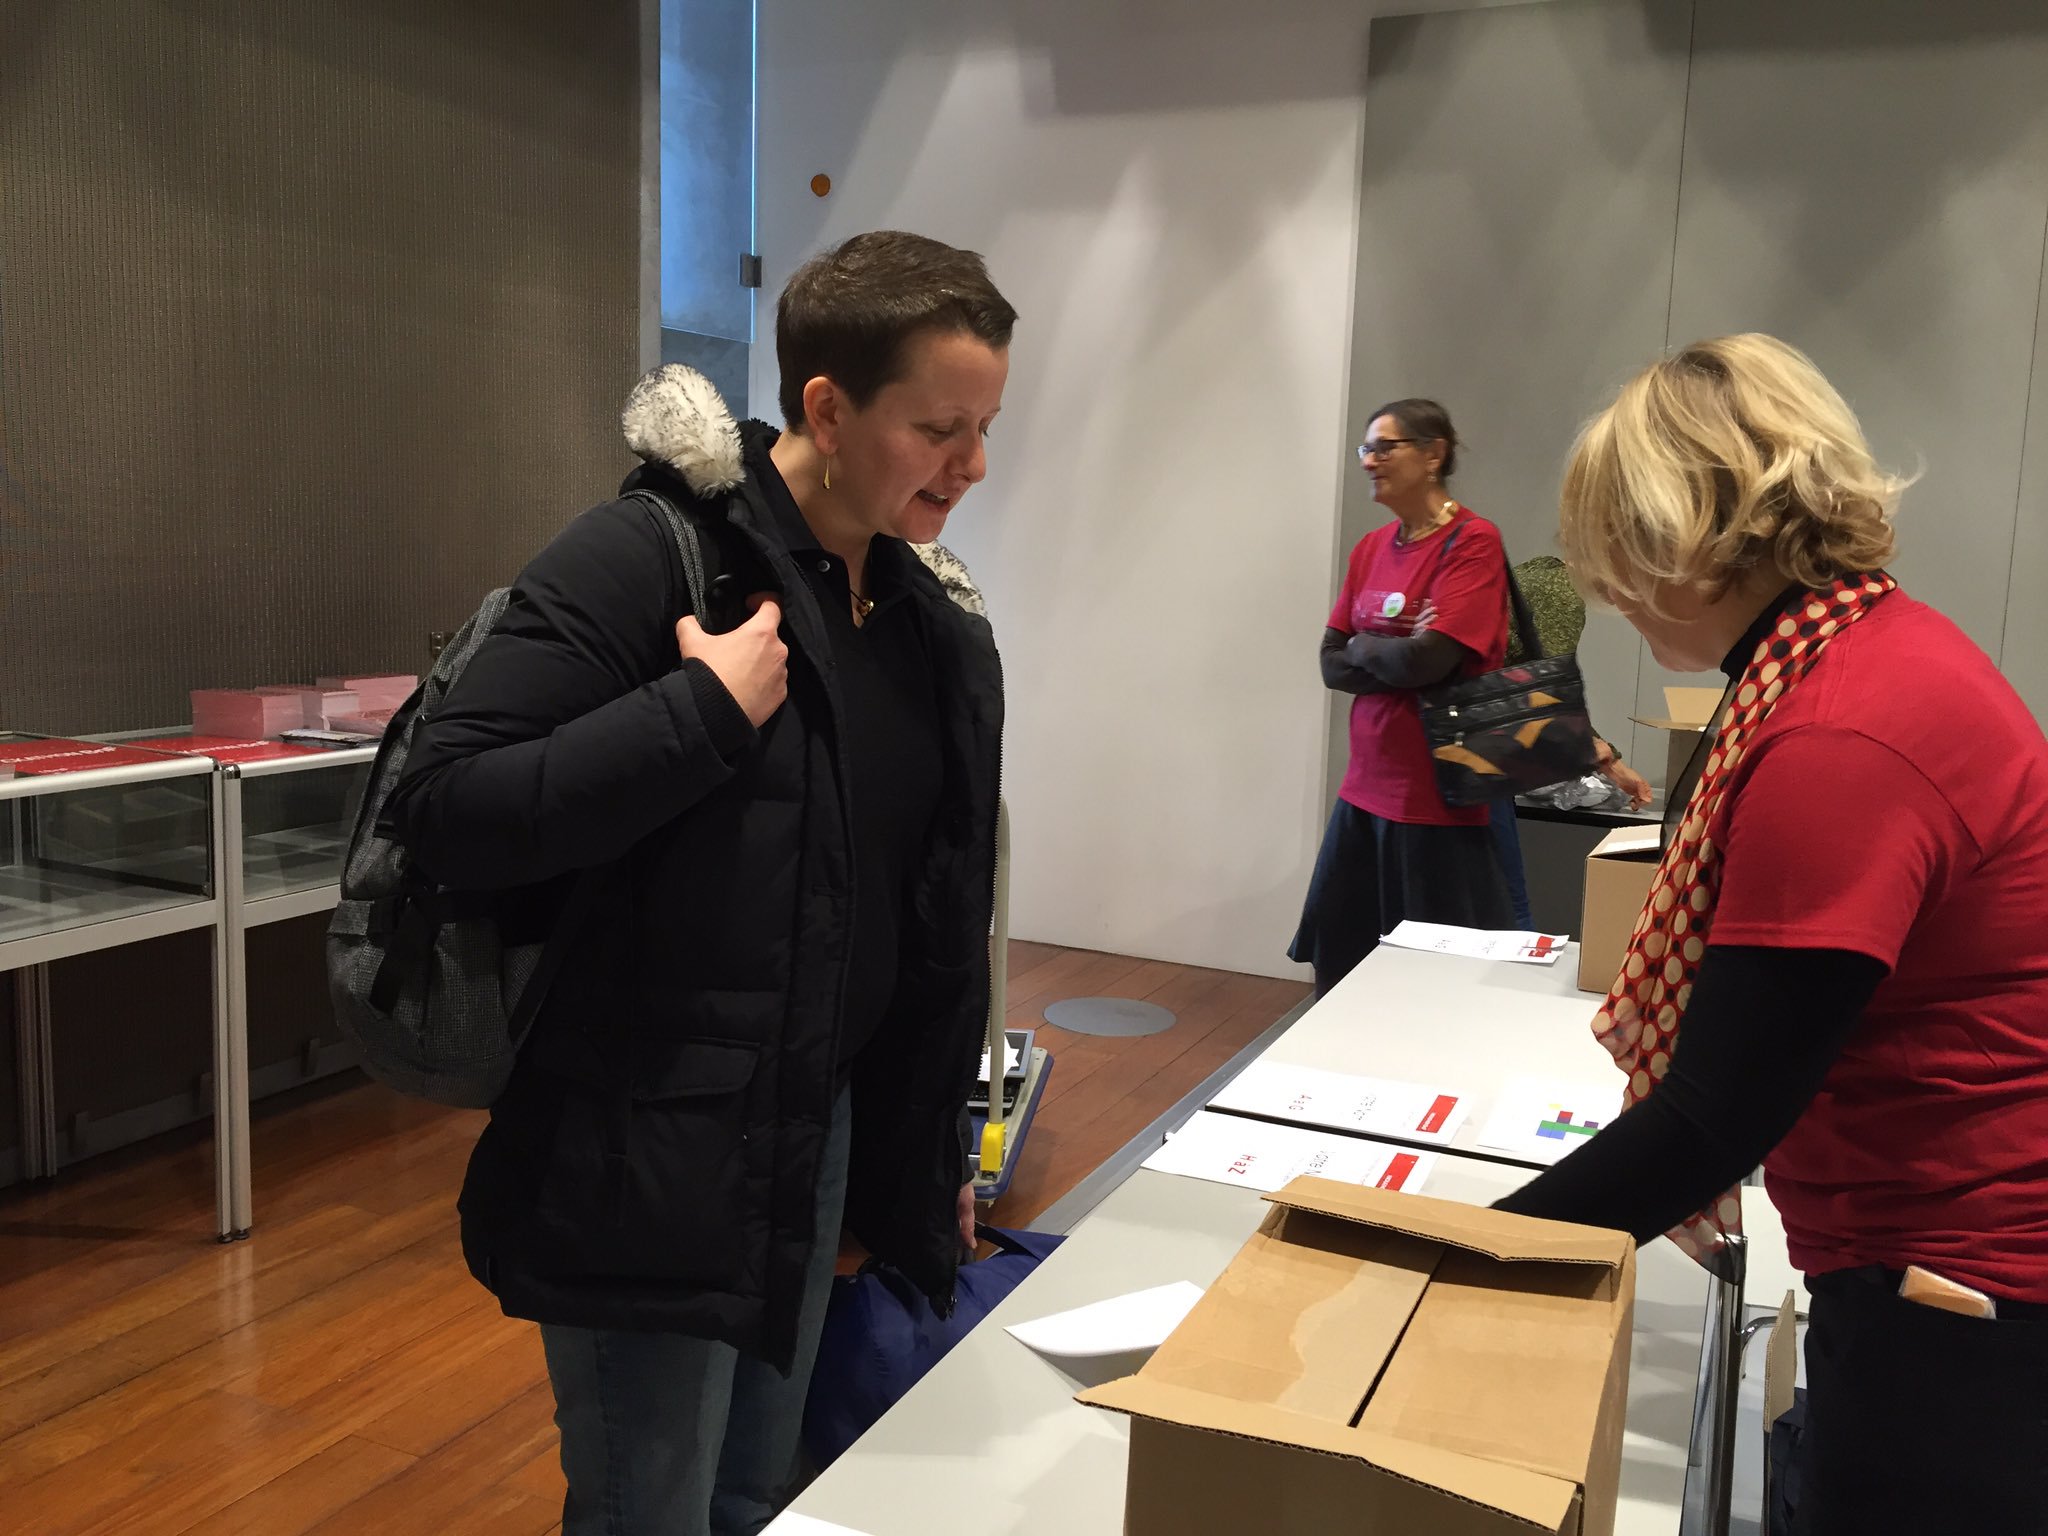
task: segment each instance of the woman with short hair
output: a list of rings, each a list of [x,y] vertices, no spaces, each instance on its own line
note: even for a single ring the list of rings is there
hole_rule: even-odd
[[[432,881],[552,914],[571,883],[595,881],[512,1077],[473,1153],[460,1202],[465,1258],[509,1314],[541,1323],[567,1481],[565,1536],[736,1536],[762,1528],[786,1497],[842,1223],[946,1310],[974,1231],[964,1115],[985,1032],[1003,694],[989,623],[952,597],[918,556],[986,471],[984,439],[1002,403],[1014,314],[975,255],[911,233],[877,232],[852,238],[798,270],[777,307],[782,426],[734,422],[706,379],[672,364],[640,381],[623,411],[627,443],[643,460],[613,500],[579,517],[519,576],[506,614],[420,732],[390,807],[407,850]],[[694,614],[673,538],[641,492],[693,507],[742,611]]]

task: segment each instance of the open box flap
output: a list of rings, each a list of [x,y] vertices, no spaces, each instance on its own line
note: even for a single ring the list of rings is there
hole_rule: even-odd
[[[1288,1209],[1308,1211],[1425,1239],[1506,1262],[1545,1262],[1590,1264],[1619,1270],[1634,1243],[1626,1233],[1538,1219],[1455,1202],[1302,1176],[1265,1199]]]

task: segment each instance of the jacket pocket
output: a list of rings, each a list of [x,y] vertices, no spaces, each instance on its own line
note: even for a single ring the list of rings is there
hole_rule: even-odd
[[[541,1223],[565,1239],[563,1271],[613,1280],[677,1280],[712,1288],[731,1288],[750,1270],[748,1234],[763,1214],[746,1209],[750,1087],[759,1063],[759,1046],[744,1042],[687,1039],[642,1050],[627,1083],[592,1081],[592,1073],[565,1074],[565,1093],[548,1172],[537,1197]]]

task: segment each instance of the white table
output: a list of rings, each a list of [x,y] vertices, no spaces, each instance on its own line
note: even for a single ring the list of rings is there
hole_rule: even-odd
[[[1002,1326],[1179,1279],[1209,1285],[1263,1218],[1266,1202],[1241,1189],[1140,1170],[1090,1214],[1046,1263],[797,1501],[793,1512],[879,1536],[925,1536],[936,1531],[973,1530],[980,1536],[1108,1536],[1122,1529],[1128,1421],[1071,1401],[1075,1390],[1126,1374],[1140,1362],[1125,1357],[1076,1376],[1037,1356],[1003,1332]],[[1618,1534],[1670,1536],[1679,1529],[1706,1289],[1706,1276],[1665,1243],[1643,1249],[1639,1269]],[[1446,1154],[1426,1193],[1484,1204],[1520,1185],[1527,1171]]]
[[[1577,988],[1578,945],[1570,945],[1553,967],[1483,961],[1382,945],[1259,1057],[1260,1061],[1417,1082],[1469,1095],[1469,1114],[1450,1142],[1457,1153],[1530,1169],[1541,1165],[1518,1154],[1481,1146],[1478,1140],[1504,1085],[1515,1076],[1610,1085],[1617,1109],[1624,1088],[1621,1073],[1589,1027],[1602,999]],[[1699,1497],[1703,1510],[1727,1503],[1732,1455],[1754,1435],[1739,1398],[1740,1329],[1759,1308],[1775,1312],[1787,1287],[1803,1291],[1803,1280],[1789,1263],[1782,1224],[1760,1188],[1745,1191],[1746,1279],[1743,1288],[1722,1287],[1710,1297],[1695,1333],[1714,1340],[1697,1376]],[[1641,1249],[1645,1261],[1682,1258],[1660,1240]],[[1711,1529],[1710,1515],[1695,1516]]]
[[[1577,989],[1577,946],[1572,944],[1552,967],[1472,960],[1382,945],[1263,1054],[1263,1061],[1423,1083],[1470,1095],[1470,1112],[1450,1143],[1453,1151],[1536,1167],[1513,1154],[1483,1147],[1477,1142],[1503,1083],[1519,1075],[1593,1084],[1611,1083],[1617,1110],[1625,1083],[1612,1057],[1589,1027],[1602,999]]]

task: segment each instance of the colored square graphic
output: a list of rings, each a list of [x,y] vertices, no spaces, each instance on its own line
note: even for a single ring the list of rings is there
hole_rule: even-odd
[[[1575,1137],[1591,1137],[1600,1127],[1601,1121],[1581,1118],[1575,1120],[1574,1112],[1554,1102],[1549,1107],[1549,1115],[1539,1123],[1536,1134],[1543,1138],[1562,1141]]]

